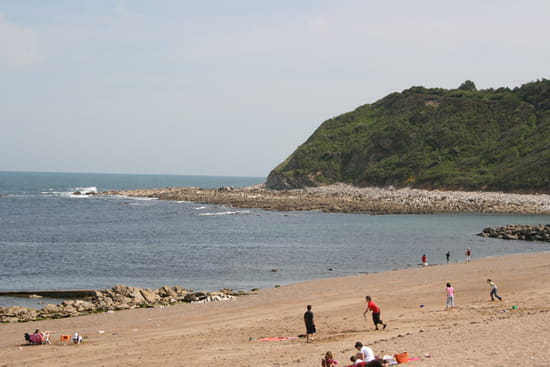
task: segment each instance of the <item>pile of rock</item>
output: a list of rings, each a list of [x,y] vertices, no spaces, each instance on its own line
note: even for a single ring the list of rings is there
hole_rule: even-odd
[[[484,237],[490,237],[502,239],[515,240],[538,241],[543,241],[550,242],[550,224],[544,225],[540,224],[538,225],[508,225],[501,227],[494,228],[488,227],[483,229],[483,231],[477,235]]]
[[[143,308],[159,306],[165,306],[183,302],[190,303],[200,303],[229,300],[247,293],[243,292],[235,292],[229,289],[225,289],[215,292],[208,292],[188,290],[178,286],[171,287],[165,286],[155,290],[145,289],[122,285],[118,285],[109,290],[98,291],[92,296],[82,299],[64,301],[57,305],[49,304],[40,309],[29,308],[21,306],[0,307],[0,322],[19,322],[32,321],[41,319],[70,317],[98,312],[114,311],[135,308]]]
[[[550,214],[550,194],[522,194],[491,192],[473,192],[426,190],[403,188],[403,189],[367,187],[362,188],[340,183],[332,185],[289,190],[268,190],[263,184],[244,188],[223,187],[216,189],[203,189],[194,187],[147,189],[124,191],[112,191],[101,193],[105,195],[157,198],[163,200],[189,201],[199,203],[218,204],[241,208],[258,208],[277,211],[310,210],[340,213],[412,214],[445,213],[505,213],[528,214]]]

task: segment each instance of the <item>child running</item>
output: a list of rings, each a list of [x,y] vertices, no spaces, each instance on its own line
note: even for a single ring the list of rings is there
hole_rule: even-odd
[[[366,296],[367,307],[363,314],[366,321],[366,315],[370,309],[371,312],[372,310],[372,317],[375,327],[376,330],[380,330],[378,328],[378,324],[382,324],[384,330],[387,326],[387,324],[383,323],[383,322],[380,318],[381,309],[373,302],[370,296]]]
[[[501,302],[502,301],[502,297],[500,297],[497,293],[497,286],[491,279],[487,279],[487,282],[491,288],[490,294],[491,300],[492,301],[494,301],[494,297],[498,298]]]

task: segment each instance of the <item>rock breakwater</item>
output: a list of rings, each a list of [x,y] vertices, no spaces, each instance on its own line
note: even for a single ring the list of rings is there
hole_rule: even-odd
[[[482,232],[478,234],[479,236],[511,240],[540,241],[550,242],[550,224],[544,225],[540,224],[538,225],[508,225],[495,228],[488,227],[484,228]]]
[[[99,312],[115,311],[127,309],[173,305],[177,303],[200,303],[229,300],[249,293],[243,292],[235,292],[229,289],[225,289],[215,292],[209,292],[188,290],[180,286],[169,287],[165,286],[155,290],[145,289],[122,285],[118,285],[109,290],[96,291],[90,296],[83,299],[65,301],[58,305],[48,304],[41,309],[30,308],[21,306],[0,307],[0,323],[33,321],[41,319],[71,317]]]
[[[223,187],[218,189],[205,189],[194,187],[150,189],[123,191],[109,191],[101,194],[155,198],[165,200],[187,201],[211,204],[219,204],[242,208],[258,208],[267,210],[282,211],[308,210],[338,213],[406,214],[459,213],[503,213],[526,214],[550,214],[550,194],[520,194],[489,192],[470,192],[409,189],[360,188],[344,184],[333,185],[289,190],[270,190],[261,185],[244,188]]]

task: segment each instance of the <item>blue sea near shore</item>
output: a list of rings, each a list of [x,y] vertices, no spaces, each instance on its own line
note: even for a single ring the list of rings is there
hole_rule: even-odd
[[[550,250],[548,243],[488,239],[476,236],[484,227],[511,224],[527,224],[550,223],[550,216],[488,215],[447,214],[443,215],[394,215],[330,214],[314,212],[272,212],[254,209],[236,209],[219,205],[95,195],[73,195],[77,191],[81,192],[183,186],[215,187],[228,186],[242,187],[264,182],[262,177],[211,177],[189,176],[0,172],[0,291],[67,289],[106,289],[118,284],[155,288],[166,285],[206,290],[265,288],[307,280],[389,270],[417,266],[423,253],[427,254],[429,264],[444,263],[447,250],[451,252],[451,262],[463,261],[465,248],[471,247],[474,258]],[[40,300],[0,297],[0,306],[19,304],[35,307]],[[57,300],[41,300],[52,304]]]

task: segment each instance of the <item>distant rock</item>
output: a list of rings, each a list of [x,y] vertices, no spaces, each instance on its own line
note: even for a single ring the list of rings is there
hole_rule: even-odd
[[[488,227],[483,229],[478,235],[484,237],[488,237],[509,240],[541,241],[550,242],[550,224],[544,225],[540,224],[538,225],[510,225],[494,228]]]

